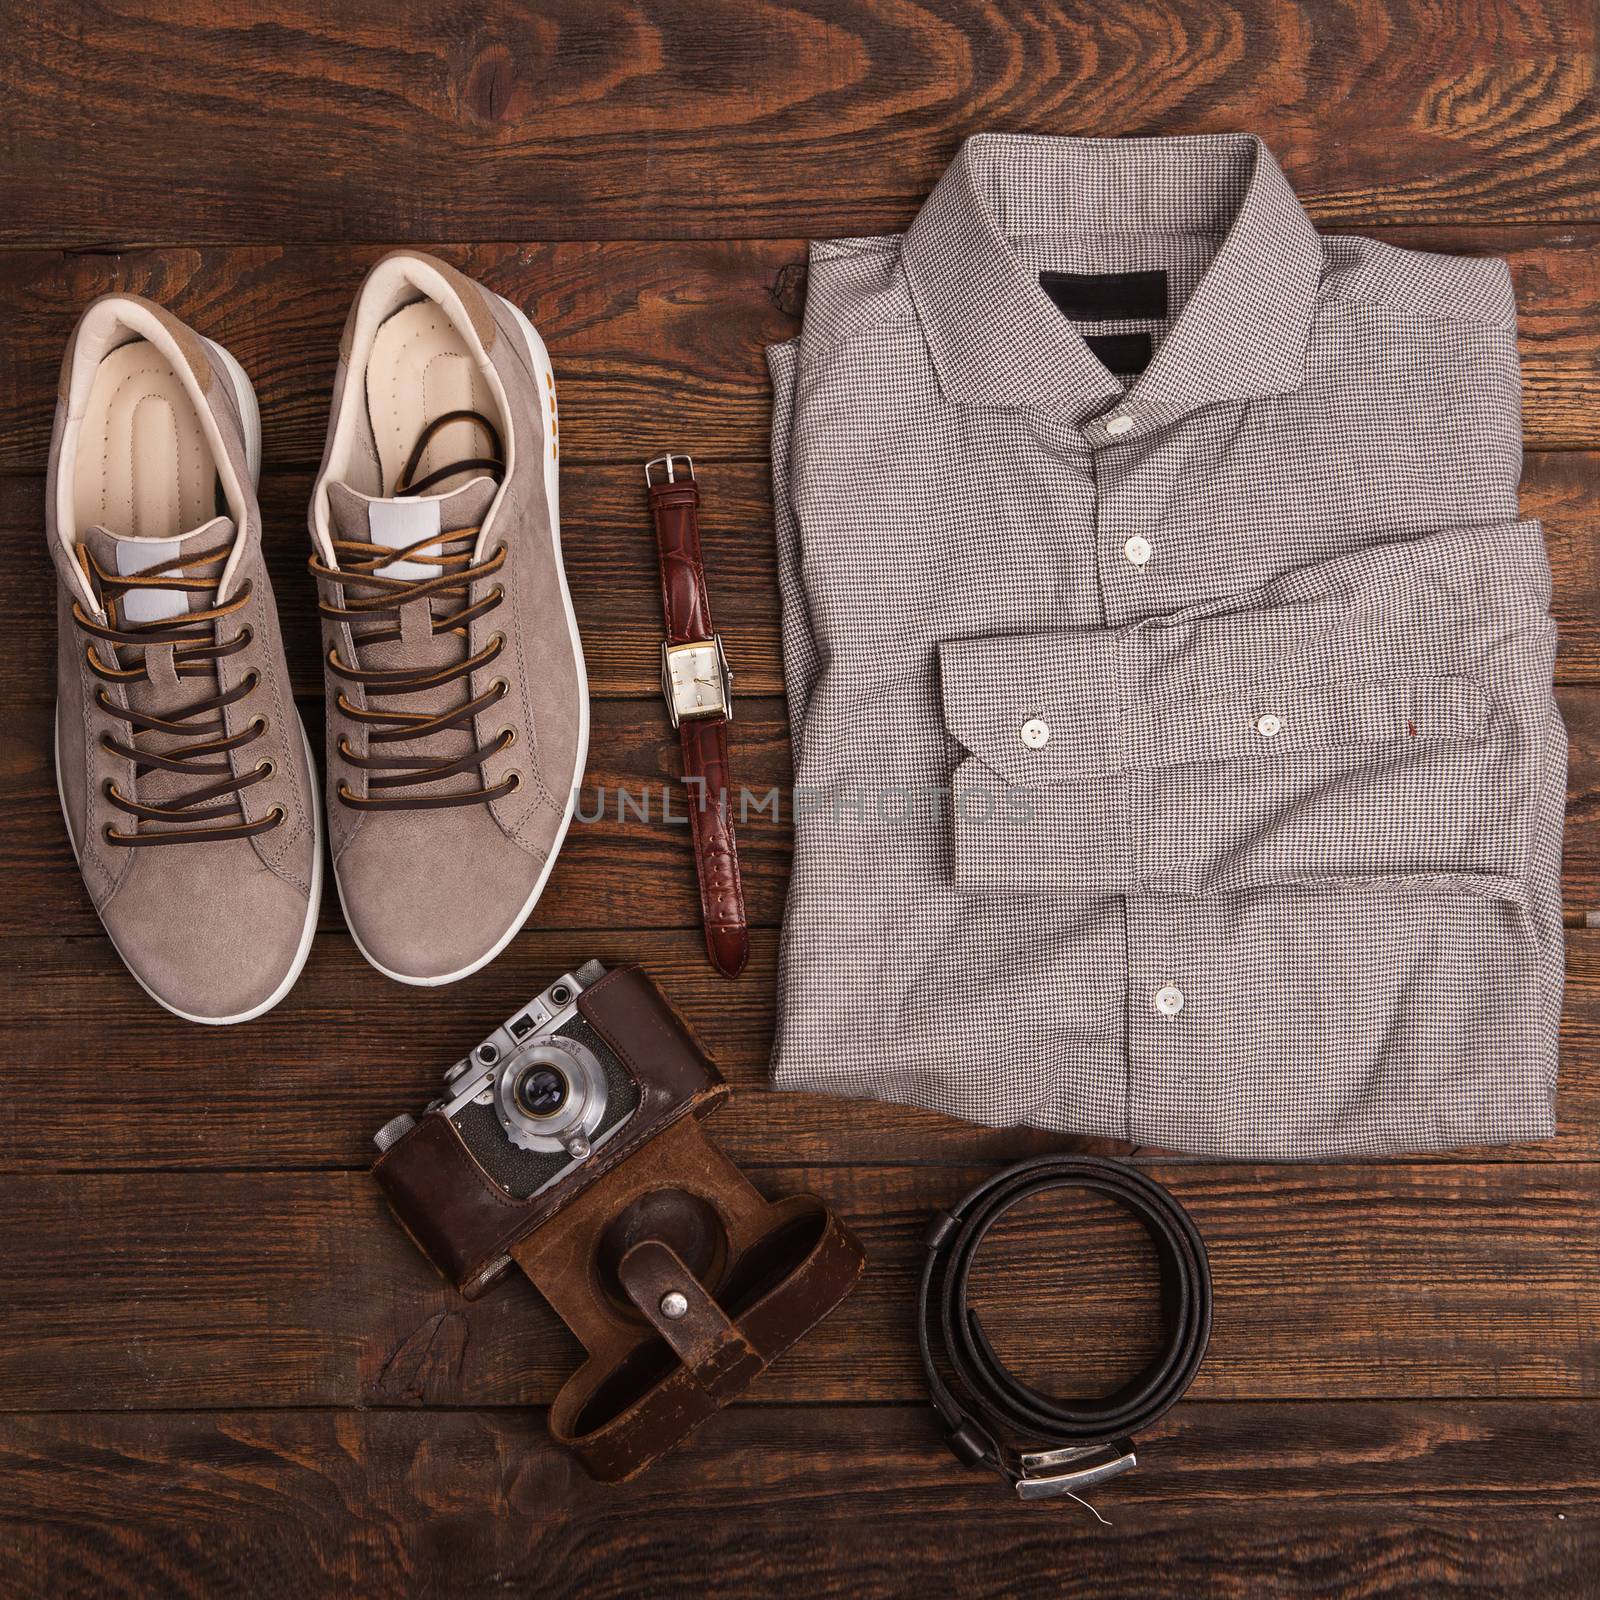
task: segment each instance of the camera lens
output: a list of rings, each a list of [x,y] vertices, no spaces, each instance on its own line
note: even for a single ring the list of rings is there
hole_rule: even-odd
[[[547,1065],[534,1065],[523,1073],[516,1085],[516,1098],[523,1109],[531,1115],[538,1117],[549,1117],[559,1111],[565,1103],[568,1095],[568,1081],[560,1071]]]
[[[555,1033],[526,1044],[515,1056],[504,1051],[489,1093],[508,1141],[521,1149],[551,1154],[565,1151],[570,1160],[581,1160],[601,1135],[609,1097],[604,1067],[591,1049],[577,1039]]]

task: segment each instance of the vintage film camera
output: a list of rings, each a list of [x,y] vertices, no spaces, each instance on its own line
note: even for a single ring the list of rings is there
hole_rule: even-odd
[[[600,963],[591,962],[555,982],[444,1073],[445,1093],[426,1108],[449,1119],[482,1170],[510,1195],[522,1200],[544,1191],[614,1133],[640,1105],[638,1085],[577,1012],[578,996],[606,974]],[[404,1113],[380,1129],[373,1142],[385,1152],[417,1123],[414,1117]]]
[[[443,1093],[418,1116],[399,1115],[378,1131],[375,1175],[399,1221],[420,1249],[462,1294],[473,1299],[518,1265],[588,1349],[589,1359],[565,1385],[550,1412],[551,1433],[604,1482],[632,1477],[735,1395],[848,1294],[864,1266],[859,1243],[818,1199],[808,1194],[767,1202],[698,1126],[730,1091],[685,1025],[641,969],[588,963],[559,978],[448,1070]]]

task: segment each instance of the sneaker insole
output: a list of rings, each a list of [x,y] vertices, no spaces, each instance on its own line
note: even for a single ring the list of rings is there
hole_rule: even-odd
[[[473,410],[493,419],[499,409],[467,345],[443,311],[430,300],[405,305],[382,324],[376,335],[365,373],[367,407],[382,473],[381,496],[392,496],[411,453],[430,422],[454,410]],[[492,455],[493,441],[482,426],[465,420],[446,424],[430,440],[411,476],[415,481],[454,462]],[[470,470],[432,485],[425,493],[438,494],[463,485],[481,473]]]
[[[176,538],[214,517],[216,506],[216,474],[211,451],[190,394],[164,356],[146,340],[139,340],[116,348],[101,362],[91,387],[81,431],[74,485],[74,516],[80,530],[98,523],[117,535],[156,539]]]

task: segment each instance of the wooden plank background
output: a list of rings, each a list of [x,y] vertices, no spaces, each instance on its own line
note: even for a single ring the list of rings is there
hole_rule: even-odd
[[[806,238],[902,229],[966,132],[1145,134],[1250,129],[1266,136],[1322,228],[1510,260],[1521,306],[1527,448],[1524,511],[1544,521],[1556,580],[1561,704],[1574,740],[1564,893],[1573,911],[1600,908],[1600,79],[1593,0],[1102,0],[396,0],[264,6],[208,0],[9,6],[0,33],[0,635],[4,1026],[0,1126],[0,1595],[904,1596],[1600,1595],[1600,931],[1571,934],[1558,1137],[1538,1146],[1314,1167],[1227,1165],[1102,1145],[1148,1164],[1192,1210],[1210,1244],[1218,1291],[1213,1347],[1189,1398],[1141,1445],[1142,1468],[1093,1497],[1110,1528],[1072,1504],[1025,1508],[948,1457],[922,1399],[909,1312],[922,1220],[999,1163],[1070,1141],[963,1125],[928,1113],[764,1090],[789,819],[754,818],[743,838],[755,955],[732,986],[705,967],[683,827],[616,817],[615,791],[670,788],[674,757],[654,685],[659,622],[638,463],[671,443],[701,464],[714,600],[741,677],[735,771],[755,791],[789,781],[765,464],[768,397],[761,346],[797,330]],[[528,931],[484,974],[435,994],[388,984],[356,955],[330,894],[304,979],[268,1018],[223,1034],[178,1023],[139,994],[100,933],[61,831],[48,753],[53,651],[42,485],[59,351],[85,302],[108,288],[152,294],[240,357],[263,404],[267,541],[297,690],[314,725],[320,685],[303,522],[342,316],[364,266],[390,243],[425,244],[526,307],[549,344],[562,388],[565,548],[597,704],[583,812]],[[365,1170],[372,1127],[427,1097],[442,1066],[549,975],[588,956],[645,961],[713,1048],[739,1092],[712,1130],[772,1193],[814,1187],[857,1226],[873,1257],[858,1293],[738,1404],[635,1486],[601,1489],[545,1441],[543,1412],[573,1361],[573,1342],[525,1283],[468,1306],[447,1291],[389,1221]],[[999,1344],[1026,1375],[1069,1392],[1137,1367],[1153,1271],[1117,1217],[1064,1201],[1007,1225],[978,1287]]]

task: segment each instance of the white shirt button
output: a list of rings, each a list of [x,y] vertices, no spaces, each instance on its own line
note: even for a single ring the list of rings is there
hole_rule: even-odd
[[[1125,543],[1124,552],[1126,559],[1135,566],[1141,567],[1148,562],[1153,552],[1153,547],[1144,537],[1135,535]]]
[[[1155,1008],[1164,1016],[1169,1018],[1177,1016],[1184,1006],[1186,998],[1177,987],[1169,984],[1158,990],[1155,996]]]
[[[1105,423],[1106,431],[1110,436],[1120,436],[1129,432],[1135,426],[1134,419],[1127,415],[1119,415],[1111,418]]]
[[[1271,738],[1275,736],[1281,731],[1282,725],[1281,719],[1277,716],[1272,714],[1265,714],[1258,719],[1255,725],[1257,733],[1265,738]]]
[[[1051,737],[1051,728],[1042,720],[1034,717],[1022,725],[1020,732],[1021,741],[1030,749],[1037,750],[1043,748]]]

